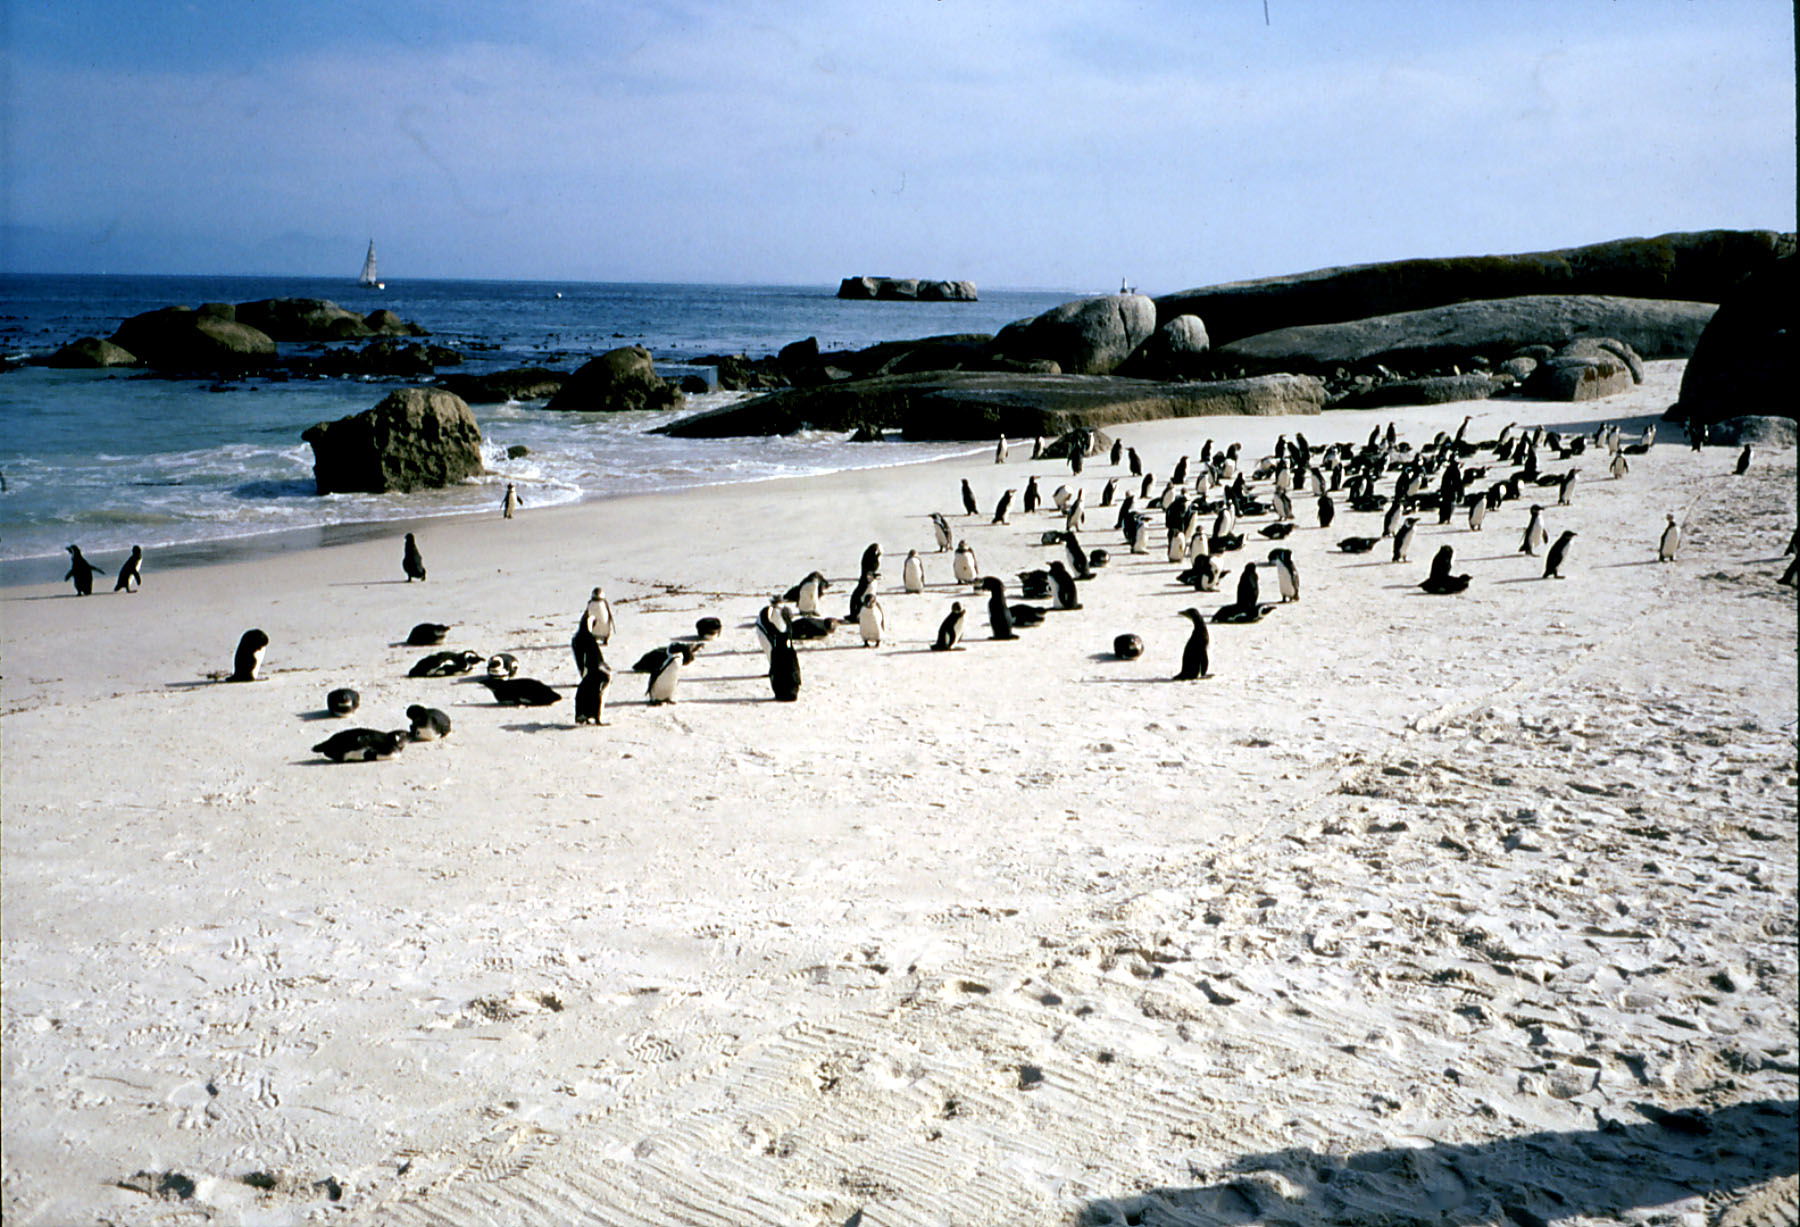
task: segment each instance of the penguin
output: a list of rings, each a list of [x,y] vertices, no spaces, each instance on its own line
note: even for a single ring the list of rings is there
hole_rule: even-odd
[[[1189,467],[1189,457],[1184,454],[1178,460],[1171,473],[1170,482],[1177,487],[1185,485]]]
[[[503,501],[503,518],[508,519],[514,518],[514,513],[522,505],[513,483],[507,483]]]
[[[929,516],[932,523],[936,540],[937,552],[946,552],[951,548],[952,534],[946,518],[940,512],[932,512]]]
[[[796,640],[814,640],[828,638],[841,624],[842,620],[831,617],[815,617],[803,615],[797,615],[789,620],[787,631],[789,637]]]
[[[862,554],[859,574],[865,575],[879,572],[882,552],[879,543],[871,543]]]
[[[1085,526],[1085,515],[1084,504],[1085,490],[1077,493],[1073,500],[1068,507],[1065,514],[1065,531],[1071,533],[1079,531]]]
[[[1237,589],[1237,599],[1233,604],[1220,608],[1213,621],[1229,623],[1246,623],[1258,621],[1269,609],[1260,602],[1260,585],[1255,565],[1247,564],[1242,568]]]
[[[410,723],[409,735],[413,741],[423,741],[438,740],[448,736],[451,730],[451,721],[447,714],[439,709],[414,704],[408,707],[406,713]]]
[[[1123,522],[1124,536],[1130,553],[1135,555],[1147,553],[1148,522],[1145,516],[1136,512],[1126,513]]]
[[[1404,499],[1397,490],[1395,497],[1389,506],[1383,522],[1381,537],[1385,539],[1393,537],[1396,533],[1405,510]]]
[[[548,706],[561,701],[562,696],[553,688],[539,680],[528,678],[507,678],[483,677],[478,680],[487,687],[498,704],[512,706]]]
[[[1338,547],[1343,553],[1359,554],[1372,552],[1380,539],[1369,537],[1347,537],[1339,541]]]
[[[1329,528],[1335,516],[1335,503],[1330,497],[1329,493],[1321,492],[1318,497],[1318,522],[1320,528]]]
[[[865,602],[873,597],[875,590],[875,584],[879,577],[878,572],[864,572],[849,597],[849,607],[845,620],[857,620]]]
[[[1291,535],[1295,526],[1291,521],[1276,521],[1258,528],[1258,533],[1268,539],[1282,540]]]
[[[1003,464],[1006,460],[1008,448],[1007,441],[1004,435],[1000,435],[997,439],[994,457],[994,464]]]
[[[1051,596],[1053,585],[1049,569],[1024,571],[1019,573],[1021,592],[1027,599],[1047,599]]]
[[[1135,448],[1127,448],[1128,465],[1130,474],[1134,477],[1141,476],[1143,472],[1141,460]]]
[[[1411,544],[1415,533],[1417,518],[1409,516],[1405,518],[1394,537],[1392,560],[1397,563],[1407,563]]]
[[[996,506],[991,524],[996,525],[1004,525],[1009,524],[1008,515],[1016,489],[1010,487],[1002,494]]]
[[[83,556],[78,546],[71,543],[66,549],[70,556],[70,569],[64,577],[65,581],[72,580],[77,595],[82,596],[91,595],[93,588],[93,577],[95,573],[105,574],[104,570],[94,566]]]
[[[885,615],[876,593],[870,592],[863,600],[856,618],[863,642],[865,647],[879,647],[885,628]]]
[[[1468,502],[1468,527],[1470,531],[1480,532],[1487,513],[1490,508],[1491,500],[1489,494],[1477,494],[1469,497]]]
[[[1620,451],[1613,454],[1609,464],[1610,475],[1615,481],[1627,475],[1629,471],[1629,465],[1624,453]]]
[[[696,620],[695,627],[695,637],[702,641],[710,641],[718,638],[722,631],[722,622],[717,617],[703,617]]]
[[[614,611],[602,588],[597,586],[592,591],[582,615],[583,624],[598,644],[605,646],[615,632],[616,626]]]
[[[1215,565],[1212,555],[1205,553],[1197,554],[1192,565],[1177,578],[1178,582],[1189,584],[1197,591],[1216,592],[1224,573]]]
[[[1041,626],[1045,620],[1046,611],[1042,608],[1026,604],[1014,604],[1009,606],[1008,610],[1015,628],[1029,628]]]
[[[1272,495],[1271,502],[1278,520],[1290,521],[1294,518],[1291,497],[1288,491],[1277,488]]]
[[[1186,534],[1178,527],[1169,531],[1166,540],[1166,553],[1167,561],[1172,564],[1179,564],[1185,561],[1189,547],[1189,540]]]
[[[1005,600],[1003,584],[998,578],[989,576],[981,582],[987,593],[991,638],[999,640],[1008,640],[1016,638],[1012,616]]]
[[[1209,668],[1209,635],[1203,615],[1196,608],[1181,610],[1178,616],[1185,616],[1191,621],[1193,628],[1183,650],[1181,669],[1174,679],[1178,681],[1197,680],[1207,676]]]
[[[1120,660],[1134,660],[1143,656],[1144,648],[1143,640],[1138,635],[1126,633],[1116,636],[1113,641],[1113,652],[1115,657]]]
[[[402,560],[403,570],[409,583],[416,579],[423,583],[426,579],[426,569],[413,533],[409,532],[405,534]]]
[[[798,654],[789,635],[779,627],[771,627],[768,633],[772,636],[770,640],[770,666],[768,675],[773,696],[778,702],[796,702],[802,683],[801,669]]]
[[[788,613],[781,604],[778,596],[771,596],[767,604],[757,614],[755,630],[765,654],[771,654],[775,644],[787,635]]]
[[[941,623],[936,638],[931,646],[931,650],[936,651],[960,650],[958,646],[962,637],[966,615],[963,605],[959,602],[952,602],[949,612]]]
[[[590,628],[590,620],[584,615],[579,622],[576,630],[571,638],[570,645],[577,675],[582,677],[602,660],[602,647]]]
[[[141,546],[134,545],[128,558],[122,565],[116,580],[114,591],[135,592],[141,585],[143,552]]]
[[[1297,569],[1290,550],[1282,548],[1270,550],[1268,557],[1275,569],[1282,603],[1299,601],[1300,587]]]
[[[357,710],[360,704],[360,696],[354,689],[339,688],[329,691],[326,700],[326,709],[334,716],[345,717]]]
[[[1523,534],[1519,552],[1535,557],[1537,549],[1547,542],[1547,532],[1542,523],[1541,515],[1543,506],[1534,504],[1530,509],[1530,517]]]
[[[1114,439],[1109,456],[1110,464],[1115,467],[1120,463],[1123,456],[1124,446],[1121,439]]]
[[[787,599],[795,601],[797,608],[801,614],[815,617],[818,613],[818,601],[821,594],[829,588],[829,583],[820,572],[814,571],[805,578],[795,588],[791,589]]]
[[[472,650],[457,651],[443,651],[427,655],[415,663],[408,672],[408,677],[415,678],[455,676],[468,673],[483,660],[481,654]]]
[[[971,584],[979,581],[980,569],[975,553],[965,540],[958,541],[953,561],[953,573],[959,583]]]
[[[1572,468],[1560,476],[1558,483],[1559,490],[1558,505],[1563,506],[1569,505],[1573,486],[1579,469]]]
[[[1105,508],[1113,505],[1118,479],[1114,477],[1108,479],[1104,486],[1099,506]]]
[[[1564,578],[1560,573],[1561,568],[1566,561],[1572,540],[1577,534],[1574,530],[1564,530],[1556,541],[1550,548],[1546,561],[1544,578]]]
[[[408,733],[400,730],[387,732],[364,728],[355,728],[341,731],[312,747],[312,751],[336,762],[375,761],[392,757],[404,747]]]
[[[1041,495],[1039,490],[1037,477],[1032,474],[1028,479],[1022,495],[1022,509],[1028,515],[1036,512],[1041,502]]]
[[[486,672],[489,677],[504,678],[516,677],[520,665],[516,657],[510,653],[498,653],[489,657],[486,663]]]
[[[1748,470],[1751,463],[1753,450],[1752,445],[1747,443],[1743,448],[1736,463],[1734,471],[1735,475],[1744,475]]]
[[[650,675],[646,690],[649,703],[656,705],[674,702],[677,683],[683,666],[692,663],[696,650],[692,644],[670,644],[668,657],[660,668]]]
[[[1666,525],[1660,537],[1658,549],[1658,561],[1665,563],[1675,561],[1682,540],[1682,532],[1673,513],[1666,513]]]
[[[1075,610],[1082,608],[1075,579],[1061,560],[1052,560],[1048,566],[1054,589],[1055,608],[1059,610]]]
[[[974,494],[967,479],[961,479],[961,499],[967,515],[973,516],[978,513],[978,505]]]
[[[251,629],[243,633],[235,651],[233,672],[228,679],[233,682],[249,682],[257,680],[265,651],[271,640],[261,629]]]
[[[1441,546],[1434,557],[1427,579],[1418,586],[1429,594],[1441,595],[1461,593],[1467,589],[1472,578],[1468,575],[1452,575],[1451,570],[1453,563],[1453,547],[1448,544]]]
[[[448,624],[420,623],[411,629],[405,642],[406,646],[433,646],[442,644],[450,628]]]
[[[903,588],[908,593],[915,594],[922,593],[925,587],[924,568],[921,560],[916,550],[909,550],[903,565]]]
[[[603,724],[604,695],[611,678],[611,673],[602,662],[583,674],[576,690],[574,701],[574,717],[577,725],[590,724],[597,726]]]

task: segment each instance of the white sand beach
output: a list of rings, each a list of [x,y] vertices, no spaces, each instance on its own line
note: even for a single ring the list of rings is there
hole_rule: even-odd
[[[75,598],[64,585],[2,591],[4,1214],[6,1223],[709,1224],[1792,1223],[1797,1195],[1796,593],[1776,584],[1796,518],[1795,449],[1761,448],[1740,478],[1735,447],[1696,452],[1667,424],[1622,479],[1589,451],[1568,507],[1539,491],[1549,529],[1579,531],[1563,580],[1517,551],[1528,497],[1492,512],[1481,532],[1422,519],[1409,563],[1334,548],[1380,519],[1341,508],[1327,531],[1299,498],[1301,598],[1255,624],[1211,626],[1211,677],[1176,683],[1188,608],[1226,605],[1240,565],[1268,554],[1256,520],[1220,594],[1191,592],[1161,550],[1128,556],[1099,492],[1123,468],[978,458],[415,524],[430,578],[406,584],[393,538],[172,572],[148,559],[142,592]],[[1512,421],[1575,433],[1617,420],[1633,439],[1675,399],[1683,363],[1656,362],[1635,392],[1576,406],[1514,400],[1297,418],[1203,418],[1119,427],[1158,481],[1208,437],[1259,458],[1298,429],[1317,447],[1393,423],[1416,446],[1472,414],[1476,440]],[[941,510],[1018,602],[1017,573],[1053,558],[1045,512],[988,523],[995,498],[1028,477],[1087,491],[1085,545],[1112,553],[1071,610],[1002,643],[934,545],[928,513]],[[822,612],[841,615],[867,544],[881,544],[887,641],[865,650],[853,626],[803,650],[800,701],[774,703],[750,626],[763,601],[817,567],[833,580]],[[551,708],[503,708],[467,679],[408,679],[410,626],[452,623],[446,647],[508,653],[569,696]],[[575,726],[570,636],[593,585],[617,607],[605,726]],[[455,731],[382,763],[330,764],[308,748],[343,727],[403,728],[412,703],[448,711]],[[676,704],[650,707],[630,662],[712,615],[726,627],[685,672]],[[248,627],[270,636],[261,682],[218,682]],[[1474,580],[1456,597],[1417,589],[1440,544]],[[970,609],[963,651],[927,650],[952,599]],[[1655,548],[1668,511],[1692,525],[1678,561],[1659,566]],[[899,591],[906,550],[926,558],[928,592]],[[323,715],[327,690],[361,692],[347,721]],[[1140,634],[1142,659],[1112,659],[1114,635]],[[960,515],[966,477],[984,513]]]

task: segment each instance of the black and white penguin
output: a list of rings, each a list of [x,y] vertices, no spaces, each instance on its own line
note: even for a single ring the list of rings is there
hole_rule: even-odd
[[[798,654],[789,635],[777,629],[771,642],[769,678],[773,695],[778,702],[796,702],[802,683],[801,667]]]
[[[1616,480],[1626,476],[1629,472],[1629,464],[1623,451],[1614,452],[1609,463],[1609,472],[1611,477]]]
[[[1129,633],[1116,636],[1113,641],[1113,653],[1116,658],[1122,660],[1134,660],[1143,656],[1144,646],[1141,636]]]
[[[877,572],[865,572],[851,592],[846,620],[854,620],[859,617],[864,604],[874,596],[876,581],[880,578]]]
[[[911,594],[923,593],[925,587],[925,578],[922,560],[916,550],[909,550],[903,564],[902,577],[904,591]]]
[[[1204,617],[1198,609],[1190,608],[1180,611],[1179,616],[1187,617],[1192,623],[1192,630],[1183,650],[1181,669],[1175,677],[1176,681],[1197,680],[1207,676],[1209,668],[1209,635]]]
[[[979,513],[978,503],[967,479],[961,479],[961,496],[966,515],[973,516]]]
[[[604,723],[603,716],[604,696],[611,679],[611,672],[601,663],[583,674],[577,687],[574,699],[574,716],[576,724],[592,724],[597,726]]]
[[[1262,526],[1258,529],[1258,533],[1268,539],[1280,540],[1287,538],[1294,530],[1295,526],[1291,521],[1279,520]]]
[[[1659,539],[1658,554],[1658,561],[1665,563],[1675,561],[1682,539],[1682,532],[1673,513],[1666,513],[1666,525]]]
[[[602,648],[598,640],[592,632],[590,619],[584,614],[571,638],[570,644],[577,676],[583,676],[602,659]]]
[[[451,721],[447,714],[439,709],[416,704],[408,707],[406,712],[410,725],[409,735],[412,741],[438,740],[448,736],[451,730]]]
[[[1390,504],[1384,518],[1381,536],[1387,539],[1393,537],[1397,531],[1405,510],[1403,498],[1397,492],[1395,498]]]
[[[885,630],[885,613],[876,594],[872,591],[863,599],[856,618],[863,642],[865,647],[879,647]]]
[[[507,678],[483,677],[478,680],[487,687],[498,704],[512,706],[548,706],[560,701],[562,697],[554,688],[536,679],[528,678]]]
[[[412,628],[405,642],[406,646],[435,646],[443,642],[451,626],[446,624],[419,623]]]
[[[672,651],[672,646],[660,646],[643,653],[631,667],[631,672],[635,673],[654,674],[665,663]]]
[[[616,626],[614,611],[602,588],[597,586],[593,589],[582,615],[583,625],[599,645],[606,645],[615,632]]]
[[[1104,486],[1099,506],[1104,507],[1112,507],[1118,482],[1118,478],[1114,477],[1108,479]]]
[[[1578,467],[1573,467],[1560,476],[1557,483],[1559,492],[1558,501],[1558,506],[1565,506],[1570,504],[1572,491],[1579,469]]]
[[[522,505],[522,501],[518,495],[514,483],[507,483],[505,493],[503,497],[503,518],[508,519],[514,518],[515,511]]]
[[[1530,517],[1522,537],[1519,553],[1535,556],[1537,549],[1544,545],[1548,539],[1547,534],[1542,522],[1541,514],[1543,510],[1543,506],[1534,504],[1530,509]]]
[[[1008,515],[1016,489],[1010,487],[1002,494],[996,506],[991,524],[998,525],[1004,525],[1009,524]]]
[[[1074,610],[1082,608],[1075,579],[1061,560],[1052,560],[1048,565],[1050,575],[1054,591],[1055,608],[1059,610]]]
[[[778,596],[771,596],[768,602],[757,614],[755,632],[766,656],[772,653],[774,645],[787,635],[789,615]]]
[[[1282,603],[1298,601],[1300,593],[1300,583],[1295,562],[1290,550],[1283,548],[1270,550],[1268,557],[1275,570]]]
[[[355,728],[341,731],[312,747],[313,752],[337,762],[375,761],[392,757],[404,747],[408,734],[403,730],[387,732],[364,728]]]
[[[1022,495],[1022,509],[1027,514],[1035,513],[1041,502],[1041,496],[1038,485],[1038,478],[1033,474],[1028,479]]]
[[[819,571],[814,571],[788,592],[785,599],[794,601],[799,613],[810,616],[816,616],[819,611],[818,604],[821,594],[830,588],[829,581]]]
[[[1467,523],[1470,531],[1479,532],[1482,528],[1483,523],[1492,501],[1490,493],[1479,493],[1468,497],[1467,501],[1468,517]]]
[[[951,548],[952,540],[952,533],[946,518],[940,512],[932,512],[929,516],[932,523],[936,540],[937,552],[946,552]]]
[[[1004,587],[1000,579],[989,576],[981,582],[987,594],[988,612],[992,639],[1007,640],[1016,638],[1012,615],[1005,600]]]
[[[1734,469],[1736,475],[1744,475],[1748,470],[1752,461],[1753,449],[1751,444],[1746,443],[1739,456]]]
[[[1197,591],[1216,592],[1223,573],[1216,565],[1212,555],[1208,553],[1201,553],[1196,555],[1191,566],[1177,577],[1177,581],[1191,586]]]
[[[1472,578],[1468,574],[1458,575],[1450,574],[1453,563],[1453,547],[1447,544],[1440,547],[1433,559],[1428,577],[1419,585],[1426,593],[1440,595],[1461,593],[1469,587]]]
[[[1401,563],[1409,562],[1409,552],[1416,530],[1417,518],[1408,516],[1404,519],[1394,536],[1392,562]]]
[[[842,623],[840,619],[833,617],[817,617],[797,614],[788,620],[787,635],[794,640],[818,640],[827,638],[836,631]]]
[[[92,595],[93,577],[96,573],[105,574],[104,570],[94,566],[83,556],[78,546],[71,543],[66,549],[70,556],[70,569],[64,576],[65,581],[72,580],[76,594],[80,596]]]
[[[344,717],[356,711],[360,704],[360,697],[357,691],[347,688],[339,688],[329,691],[326,700],[326,708],[333,716]]]
[[[1116,466],[1120,463],[1124,452],[1124,446],[1121,439],[1114,439],[1109,456],[1110,464]]]
[[[1082,546],[1073,530],[1063,532],[1062,538],[1068,567],[1076,580],[1085,581],[1093,578],[1089,554]]]
[[[931,646],[931,650],[938,651],[957,650],[963,634],[966,612],[961,602],[952,602],[949,612],[941,623],[935,640]]]
[[[1004,464],[1007,457],[1008,445],[1005,437],[1002,433],[997,439],[994,457],[994,464]]]
[[[953,560],[953,573],[957,582],[968,584],[976,583],[980,577],[980,569],[975,553],[965,540],[958,540]]]
[[[872,543],[865,548],[862,555],[859,574],[879,573],[882,551],[879,543]]]
[[[261,629],[251,629],[242,634],[234,656],[234,668],[229,680],[233,682],[249,682],[257,680],[265,651],[271,640]]]
[[[1141,460],[1135,448],[1127,448],[1128,465],[1130,474],[1135,477],[1142,475],[1143,471]]]
[[[404,539],[402,565],[408,583],[415,579],[424,582],[426,578],[426,569],[413,533],[407,532]]]
[[[1372,552],[1375,547],[1379,542],[1379,538],[1367,537],[1348,537],[1338,541],[1338,547],[1343,553],[1360,554]]]
[[[1573,530],[1564,530],[1558,538],[1551,546],[1547,557],[1544,578],[1564,578],[1559,572],[1566,561],[1573,538],[1578,534]]]
[[[716,639],[722,632],[722,621],[715,617],[701,617],[695,621],[695,637],[702,641],[710,641]]]
[[[647,699],[653,706],[674,702],[677,685],[682,667],[692,663],[697,650],[694,645],[671,643],[669,647],[669,653],[662,666],[650,675],[646,690]]]
[[[486,663],[487,676],[501,678],[509,678],[517,676],[519,663],[515,655],[503,652],[495,654],[489,657]]]
[[[134,592],[141,586],[143,553],[141,546],[134,545],[128,558],[122,565],[116,579],[114,591]]]
[[[456,676],[468,673],[484,659],[481,654],[472,650],[443,651],[427,655],[415,663],[408,672],[408,677],[415,678]]]

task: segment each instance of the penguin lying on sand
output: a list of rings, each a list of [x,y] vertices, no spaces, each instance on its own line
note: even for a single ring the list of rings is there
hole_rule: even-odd
[[[387,732],[365,728],[356,728],[341,731],[312,747],[312,751],[337,762],[371,761],[389,758],[400,752],[407,739],[407,733],[402,730]]]

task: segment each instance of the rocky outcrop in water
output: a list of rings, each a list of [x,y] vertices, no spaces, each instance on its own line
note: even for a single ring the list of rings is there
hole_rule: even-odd
[[[173,305],[127,318],[110,339],[112,343],[139,357],[144,363],[165,373],[205,373],[240,372],[265,367],[274,361],[277,352],[274,339],[257,328],[237,321],[232,304],[210,303],[197,308]]]
[[[954,301],[978,301],[976,285],[968,280],[938,281],[904,278],[860,276],[843,278],[836,295],[839,299],[865,300],[949,302]]]
[[[235,315],[237,320],[255,327],[280,342],[318,342],[360,339],[378,336],[423,336],[426,330],[403,320],[390,310],[380,309],[365,316],[344,308],[333,301],[309,298],[275,298],[236,304]]]
[[[446,375],[439,381],[442,387],[471,404],[486,404],[545,399],[557,394],[568,377],[565,373],[532,366],[479,375]]]
[[[627,346],[609,351],[588,362],[566,378],[561,388],[550,399],[545,408],[556,410],[602,411],[661,410],[679,407],[684,399],[682,393],[656,374],[650,352],[641,346]]]
[[[451,393],[438,388],[409,388],[395,391],[370,410],[330,422],[321,422],[304,431],[301,438],[313,447],[315,477],[318,494],[341,492],[402,492],[446,486],[483,473],[480,430],[467,404]]]
[[[96,337],[83,337],[62,347],[44,361],[44,365],[54,368],[69,369],[93,369],[140,365],[140,360],[133,354],[114,343]]]
[[[814,388],[781,391],[684,419],[659,430],[679,438],[785,434],[807,428],[854,431],[872,438],[894,430],[913,440],[961,440],[1060,435],[1072,429],[1165,418],[1225,414],[1315,414],[1325,405],[1324,382],[1305,375],[1281,375],[1208,383],[1171,383],[1115,377],[938,371],[846,381]]]
[[[1679,416],[1713,423],[1744,414],[1794,416],[1800,399],[1800,379],[1795,346],[1796,304],[1800,299],[1795,257],[1789,257],[1745,282],[1726,298],[1700,338],[1685,370],[1676,412]]]

